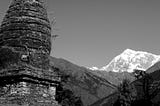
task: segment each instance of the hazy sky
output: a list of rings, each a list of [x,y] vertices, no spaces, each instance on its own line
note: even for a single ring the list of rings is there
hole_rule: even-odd
[[[81,66],[91,67],[96,66],[101,67],[109,63],[112,59],[114,57],[119,54],[124,50],[128,48],[136,50],[145,51],[150,52],[156,54],[160,54],[160,0],[46,0],[47,8],[49,13],[50,13],[49,17],[50,19],[54,16],[56,16],[56,25],[57,31],[53,31],[54,34],[58,34],[61,36],[53,42],[53,50],[51,55],[57,57],[66,59],[72,62]],[[0,0],[0,7],[1,13],[0,20],[2,19],[6,10],[7,10],[11,0]],[[50,14],[54,12],[54,15]]]

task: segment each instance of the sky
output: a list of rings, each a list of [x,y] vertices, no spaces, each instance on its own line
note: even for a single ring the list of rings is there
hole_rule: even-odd
[[[51,55],[58,58],[62,58],[67,60],[73,63],[81,66],[90,67],[94,66],[101,67],[107,65],[114,57],[118,55],[126,49],[128,48],[139,51],[144,51],[156,54],[160,54],[160,9],[160,0],[46,0],[46,6],[50,20],[52,20],[55,15],[56,19],[56,23],[55,28],[58,30],[53,30],[53,34],[57,34],[59,35],[52,43],[52,50]],[[0,0],[0,22],[4,16],[4,15],[7,10],[11,0]]]

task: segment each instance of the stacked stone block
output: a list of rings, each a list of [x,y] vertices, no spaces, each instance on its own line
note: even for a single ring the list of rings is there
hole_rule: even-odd
[[[1,77],[0,84],[1,89],[0,94],[0,98],[1,104],[6,103],[11,103],[17,101],[19,101],[21,105],[27,103],[32,104],[30,98],[34,97],[33,91],[37,93],[40,91],[36,89],[45,89],[49,96],[50,95],[49,90],[50,88],[54,87],[59,84],[60,79],[53,70],[50,70],[49,61],[49,57],[51,50],[51,28],[50,23],[47,16],[47,12],[45,8],[42,0],[13,0],[2,22],[0,29],[0,79]],[[48,99],[40,99],[41,103],[42,101],[43,106],[49,106],[44,100],[52,102],[54,99],[53,93],[51,97],[47,96]],[[23,90],[19,90],[20,94],[16,92],[16,89],[26,89],[26,95],[21,95]],[[21,83],[25,83],[25,87],[19,85],[24,85]],[[14,97],[13,94],[13,89],[15,89]],[[37,98],[38,97],[41,97],[38,93]],[[20,98],[16,100],[15,98]],[[39,103],[37,99],[37,103]],[[36,106],[35,104],[32,106]]]

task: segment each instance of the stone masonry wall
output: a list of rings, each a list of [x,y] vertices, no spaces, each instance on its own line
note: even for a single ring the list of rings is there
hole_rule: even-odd
[[[1,96],[0,101],[0,106],[6,106],[6,104],[14,104],[18,106],[20,105],[21,106],[58,106],[58,104],[55,100],[54,95],[55,97],[55,87],[49,86],[45,86],[37,84],[33,84],[24,82],[20,82],[20,83],[13,84],[11,85],[7,85],[3,87],[1,87],[0,91],[1,89],[0,96]]]
[[[0,106],[39,106],[56,106],[58,105],[54,98],[55,92],[55,87],[60,80],[54,71],[50,69],[49,62],[49,57],[51,50],[51,30],[50,21],[48,20],[47,13],[42,0],[13,0],[4,18],[0,27],[0,85]]]

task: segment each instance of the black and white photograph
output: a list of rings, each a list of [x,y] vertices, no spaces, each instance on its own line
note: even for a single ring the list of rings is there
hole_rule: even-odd
[[[0,106],[160,106],[160,0],[0,0]]]

